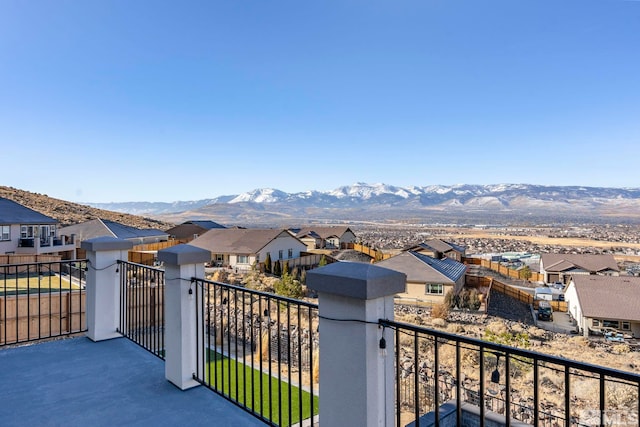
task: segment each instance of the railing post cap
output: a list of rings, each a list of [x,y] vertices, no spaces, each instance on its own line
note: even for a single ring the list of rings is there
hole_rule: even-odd
[[[133,247],[133,242],[124,239],[120,239],[115,237],[109,236],[102,236],[82,241],[80,247],[85,250],[93,252],[102,251],[128,250]]]
[[[158,261],[164,262],[166,264],[174,265],[197,264],[211,261],[211,252],[207,250],[191,245],[184,244],[180,244],[158,251]]]
[[[406,274],[370,264],[351,262],[337,262],[307,272],[307,287],[320,292],[366,300],[378,298],[397,294],[405,291],[406,285]]]

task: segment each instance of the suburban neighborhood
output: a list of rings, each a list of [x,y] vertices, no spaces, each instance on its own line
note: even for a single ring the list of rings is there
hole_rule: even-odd
[[[456,332],[491,347],[493,353],[505,344],[527,351],[532,344],[554,355],[561,343],[574,342],[585,350],[575,358],[604,357],[618,370],[624,362],[617,356],[640,354],[640,278],[628,255],[618,258],[612,253],[527,252],[477,252],[463,244],[467,240],[426,227],[412,239],[390,230],[386,238],[393,236],[397,244],[391,246],[377,227],[375,233],[354,225],[327,225],[281,228],[254,228],[199,219],[189,220],[163,229],[136,227],[101,217],[63,226],[57,220],[11,200],[0,197],[1,260],[0,306],[16,307],[0,316],[0,345],[31,341],[34,328],[40,338],[44,327],[22,329],[22,316],[34,316],[27,302],[35,297],[61,309],[41,313],[46,323],[66,309],[68,322],[50,331],[57,334],[98,333],[90,310],[100,310],[92,282],[113,267],[123,287],[117,305],[130,301],[144,310],[129,321],[129,312],[121,312],[118,330],[161,358],[170,358],[172,344],[164,336],[171,330],[157,327],[169,315],[171,295],[164,290],[164,273],[180,271],[181,261],[193,264],[189,270],[201,275],[179,281],[189,300],[208,308],[198,318],[206,323],[196,331],[206,348],[215,349],[226,357],[252,364],[259,362],[262,371],[280,370],[284,359],[288,365],[286,376],[271,373],[281,382],[293,369],[301,371],[298,383],[313,391],[320,380],[312,359],[317,358],[319,324],[334,318],[305,314],[310,325],[303,326],[303,318],[289,318],[295,300],[295,313],[322,307],[328,291],[352,295],[347,284],[361,276],[365,282],[382,273],[395,283],[385,300],[402,324],[388,323],[395,328],[431,327],[422,334]],[[396,387],[407,387],[437,374],[423,362],[415,368],[425,348],[431,348],[428,340],[411,344],[397,342],[402,353]],[[457,389],[447,378],[449,370],[468,370],[444,357],[441,390],[444,401],[461,392],[468,402],[476,395],[473,388],[483,383],[469,378]],[[318,409],[313,392],[294,419],[307,419],[315,426]],[[564,420],[562,405],[549,401],[539,413],[551,420]],[[504,414],[504,401],[495,393],[486,396],[487,414]],[[511,384],[518,387],[511,398],[528,402],[524,378],[514,377]],[[407,427],[415,417],[403,408],[397,415]],[[166,371],[167,379],[182,388],[192,387]],[[528,421],[527,412],[513,412],[514,420]],[[270,417],[251,408],[247,410],[269,423]],[[224,387],[205,378],[200,381],[213,389]],[[101,255],[117,256],[105,268]],[[589,404],[578,399],[575,405],[586,409]],[[412,399],[412,394],[402,394],[403,403]],[[271,332],[256,337],[256,329]],[[333,274],[348,274],[340,279],[333,279]],[[44,294],[42,289],[43,279],[49,286]],[[331,388],[331,376],[322,383]],[[420,419],[434,414],[426,410]],[[293,351],[301,356],[283,356]],[[433,406],[433,397],[423,402]],[[340,351],[331,357],[344,357]],[[477,411],[473,405],[464,411]]]

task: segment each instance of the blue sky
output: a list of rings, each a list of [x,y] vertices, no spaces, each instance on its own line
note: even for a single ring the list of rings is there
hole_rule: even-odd
[[[608,0],[483,0],[199,1],[76,1],[0,0],[0,184],[80,202],[193,200],[269,187],[286,191],[329,190],[358,181],[399,185],[526,183],[640,188],[640,1]]]

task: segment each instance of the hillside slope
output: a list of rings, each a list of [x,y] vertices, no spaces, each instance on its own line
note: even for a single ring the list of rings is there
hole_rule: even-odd
[[[49,197],[43,194],[35,193],[18,189],[12,187],[0,186],[0,197],[12,200],[22,205],[58,220],[61,226],[65,226],[79,223],[98,218],[110,220],[126,225],[139,228],[152,228],[165,230],[174,226],[175,224],[144,217],[101,209]]]

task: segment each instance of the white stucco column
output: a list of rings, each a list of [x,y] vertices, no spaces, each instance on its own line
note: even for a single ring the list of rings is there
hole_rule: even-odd
[[[394,391],[394,353],[393,348],[394,334],[389,329],[384,335],[387,347],[385,356],[379,347],[383,331],[378,325],[379,318],[394,320],[393,295],[405,291],[406,276],[402,273],[373,265],[361,263],[339,262],[307,272],[307,286],[317,291],[319,296],[320,368],[320,424],[326,427],[357,426],[370,427],[393,426],[395,410]]]
[[[87,336],[94,341],[99,341],[122,336],[117,332],[120,318],[120,276],[117,270],[117,260],[128,260],[128,250],[134,246],[131,242],[113,237],[106,236],[87,240],[81,243],[81,248],[86,250],[88,262],[88,268],[86,282],[86,302]]]
[[[207,250],[184,244],[180,244],[158,252],[158,260],[164,263],[165,273],[165,378],[182,390],[188,389],[200,385],[192,378],[197,368],[198,353],[205,352],[201,341],[197,339],[197,322],[202,322],[202,314],[196,310],[196,293],[201,297],[202,289],[191,282],[191,278],[204,279],[204,263],[211,260],[211,253]]]

